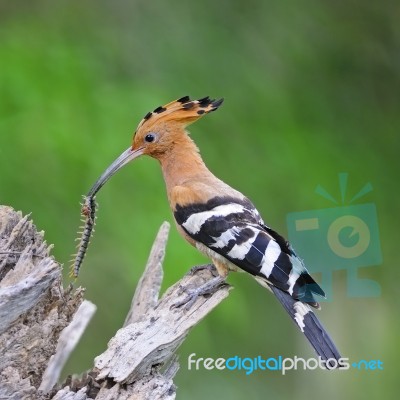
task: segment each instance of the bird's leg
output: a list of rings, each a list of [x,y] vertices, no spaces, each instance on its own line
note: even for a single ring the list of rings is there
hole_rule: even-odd
[[[212,294],[216,292],[220,286],[224,284],[228,273],[228,267],[215,260],[213,260],[213,264],[209,264],[193,267],[191,271],[193,273],[197,271],[206,269],[210,271],[214,276],[213,278],[206,282],[202,285],[194,289],[184,288],[184,291],[188,294],[183,300],[176,302],[173,306],[177,308],[184,305],[186,310],[190,309],[199,296]],[[215,272],[218,274],[215,277]]]
[[[214,276],[219,276],[218,271],[214,264],[210,263],[209,264],[205,264],[201,265],[193,266],[186,275],[193,275],[197,272],[203,270],[208,270]]]
[[[188,294],[184,299],[173,304],[173,307],[178,308],[185,304],[185,310],[189,310],[192,306],[199,296],[206,295],[210,295],[216,292],[221,285],[225,283],[225,277],[219,275],[214,277],[202,285],[196,288],[191,289],[187,288],[182,289]]]

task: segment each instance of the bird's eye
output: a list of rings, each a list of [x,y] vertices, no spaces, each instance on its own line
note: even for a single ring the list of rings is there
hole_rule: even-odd
[[[155,139],[155,134],[151,133],[150,133],[146,135],[144,139],[145,139],[146,142],[150,143],[154,141]]]

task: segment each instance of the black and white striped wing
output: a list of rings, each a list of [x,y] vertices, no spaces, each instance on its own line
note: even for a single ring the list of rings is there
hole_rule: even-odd
[[[324,295],[322,290],[309,274],[301,261],[283,238],[275,232],[263,224],[261,217],[250,201],[246,199],[238,199],[226,197],[216,197],[204,204],[194,204],[183,207],[177,206],[174,214],[177,222],[187,233],[194,240],[201,243],[225,258],[235,265],[255,276],[266,280],[275,286],[287,292],[295,299],[315,305],[317,304],[313,294]]]
[[[174,214],[177,222],[186,231],[189,236],[244,270],[252,274],[264,285],[270,288],[290,316],[307,338],[318,355],[325,361],[328,368],[336,368],[340,359],[340,355],[335,345],[318,319],[309,306],[319,307],[313,294],[324,296],[324,292],[308,273],[302,262],[296,255],[285,239],[264,224],[257,211],[249,200],[245,199],[241,200],[225,197],[215,197],[205,204],[194,204],[184,207],[177,206]]]

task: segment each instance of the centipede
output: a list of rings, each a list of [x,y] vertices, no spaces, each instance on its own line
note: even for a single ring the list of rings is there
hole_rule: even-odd
[[[97,204],[96,206],[95,196],[89,195],[88,196],[84,196],[84,200],[82,204],[81,211],[81,215],[85,218],[81,221],[85,223],[84,224],[78,233],[79,237],[75,240],[79,241],[77,248],[77,252],[74,257],[70,272],[70,277],[75,279],[78,277],[80,269],[86,254],[90,241],[92,235],[94,231],[95,222],[96,216],[96,212]]]

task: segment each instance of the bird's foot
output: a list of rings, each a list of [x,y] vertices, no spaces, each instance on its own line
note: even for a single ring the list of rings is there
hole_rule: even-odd
[[[193,266],[186,275],[193,276],[196,272],[204,270],[207,270],[215,277],[219,276],[218,272],[214,264],[209,263],[211,264],[205,264],[201,265]]]
[[[220,286],[225,283],[225,277],[218,275],[197,288],[191,289],[193,288],[181,288],[186,292],[187,296],[184,299],[173,304],[173,308],[178,308],[184,305],[185,310],[189,310],[198,298],[199,296],[206,295],[210,295],[216,292]]]

